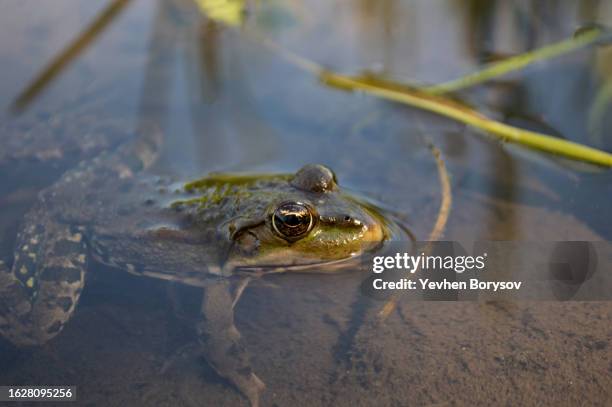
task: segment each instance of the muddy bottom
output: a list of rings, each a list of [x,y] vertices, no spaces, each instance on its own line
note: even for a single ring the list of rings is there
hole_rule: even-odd
[[[269,287],[259,284],[249,289],[237,310],[237,323],[252,355],[254,369],[268,385],[262,401],[264,406],[321,405],[372,405],[385,406],[408,405],[609,405],[611,401],[612,363],[610,346],[612,307],[609,303],[405,302],[383,323],[374,328],[366,321],[382,303],[373,300],[354,302],[356,278],[332,276],[325,284],[318,278],[288,276],[271,279]],[[180,357],[179,350],[195,338],[188,323],[174,316],[165,297],[164,283],[146,282],[120,275],[121,291],[109,292],[111,287],[100,285],[84,294],[82,307],[63,333],[50,343],[40,348],[17,352],[4,343],[0,349],[1,365],[0,382],[4,384],[78,385],[78,405],[93,406],[158,405],[165,406],[249,405],[244,399],[199,357]]]

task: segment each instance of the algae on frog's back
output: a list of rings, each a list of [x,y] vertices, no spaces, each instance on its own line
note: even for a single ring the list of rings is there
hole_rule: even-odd
[[[275,181],[289,181],[295,176],[291,174],[251,174],[229,173],[213,173],[208,176],[185,184],[184,188],[186,192],[192,192],[220,185],[230,185],[243,186],[252,185],[266,180]]]
[[[224,198],[232,198],[238,201],[251,198],[253,194],[249,188],[259,185],[263,182],[268,181],[272,182],[277,181],[289,181],[293,175],[287,174],[242,174],[220,173],[214,173],[209,176],[186,183],[182,188],[184,192],[191,194],[200,194],[196,197],[178,200],[171,203],[171,208],[178,208],[185,205],[189,206],[198,205],[200,209],[204,209],[211,204],[219,204]]]

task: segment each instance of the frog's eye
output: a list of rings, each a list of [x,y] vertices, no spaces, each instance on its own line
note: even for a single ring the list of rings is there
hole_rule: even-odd
[[[308,233],[312,228],[314,224],[314,217],[310,208],[304,204],[299,202],[287,202],[282,204],[277,208],[272,216],[272,226],[275,232],[285,239],[292,240],[299,239]]]

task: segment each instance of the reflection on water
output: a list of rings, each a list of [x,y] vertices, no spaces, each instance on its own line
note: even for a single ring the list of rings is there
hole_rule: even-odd
[[[230,29],[204,17],[190,0],[90,2],[59,0],[49,4],[30,1],[0,5],[1,114],[0,189],[0,255],[8,260],[21,219],[40,191],[57,181],[63,172],[124,143],[135,128],[146,129],[152,122],[164,130],[165,142],[161,157],[150,172],[190,180],[212,171],[294,171],[305,163],[319,162],[333,168],[341,182],[399,212],[417,238],[424,239],[435,220],[440,196],[436,167],[427,143],[441,148],[452,176],[453,206],[445,239],[596,240],[612,238],[612,217],[608,209],[612,186],[609,172],[501,144],[447,119],[360,95],[323,87],[315,78],[290,65],[249,33],[256,32],[303,56],[340,72],[355,73],[366,69],[397,80],[431,84],[457,78],[480,65],[566,38],[581,26],[594,23],[612,27],[612,8],[608,2],[462,1],[262,1],[252,4],[243,29]],[[553,394],[530,393],[515,403],[601,402],[611,383],[599,373],[610,369],[598,352],[609,349],[608,339],[593,318],[611,319],[610,304],[403,304],[378,332],[364,327],[382,304],[359,294],[364,275],[347,273],[327,276],[280,275],[258,281],[246,291],[234,314],[258,374],[267,384],[263,405],[324,405],[362,402],[386,405],[489,402],[505,394],[528,388],[535,378],[546,376]],[[195,334],[192,319],[175,308],[172,292],[178,291],[183,308],[199,307],[201,291],[128,275],[95,263],[77,312],[62,334],[45,346],[20,352],[0,341],[0,384],[78,384],[80,400],[91,405],[240,405],[246,401],[200,359],[182,356],[164,375],[158,372]],[[460,97],[499,120],[609,150],[610,99],[610,46],[603,44],[527,68],[462,93]]]

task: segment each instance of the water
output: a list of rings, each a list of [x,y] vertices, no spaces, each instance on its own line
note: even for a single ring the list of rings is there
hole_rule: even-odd
[[[229,29],[203,18],[189,1],[117,2],[117,13],[91,42],[32,97],[19,99],[32,80],[109,5],[102,1],[57,0],[52,3],[4,1],[0,5],[0,98],[3,148],[0,152],[0,222],[3,259],[12,255],[12,243],[21,218],[38,194],[84,155],[93,156],[124,141],[119,134],[101,141],[94,129],[116,122],[131,130],[153,120],[165,131],[166,145],[152,172],[190,179],[215,171],[294,171],[305,163],[322,163],[334,169],[341,183],[401,212],[415,237],[425,240],[436,218],[440,197],[436,165],[428,145],[433,142],[442,152],[452,180],[453,207],[443,238],[473,240],[609,240],[612,235],[612,217],[608,209],[612,190],[609,170],[567,162],[498,142],[450,120],[364,95],[324,87],[313,75],[294,66],[250,33],[256,32],[288,50],[339,72],[355,74],[367,69],[396,80],[428,84],[454,79],[495,58],[515,54],[571,36],[578,27],[593,23],[612,26],[612,7],[604,1],[561,2],[351,1],[260,2],[245,22],[246,30]],[[363,275],[348,274],[319,276],[283,275],[267,278],[250,286],[236,308],[236,323],[246,341],[256,373],[267,383],[262,405],[357,405],[516,404],[604,404],[610,399],[611,365],[608,327],[612,318],[610,302],[490,302],[405,302],[375,331],[369,323],[383,303],[360,294]],[[96,264],[75,316],[58,338],[41,347],[19,351],[0,341],[0,384],[77,384],[79,405],[247,405],[246,401],[199,358],[179,358],[163,375],[160,368],[195,337],[189,317],[177,315],[169,298],[178,290],[187,310],[197,306],[199,291],[133,276]],[[465,100],[498,119],[611,151],[609,106],[594,124],[592,106],[610,77],[611,50],[604,44],[539,64],[461,94]],[[90,150],[69,149],[89,134],[95,142]],[[59,144],[73,153],[57,156],[52,152]],[[32,150],[43,146],[43,159],[32,159]]]

